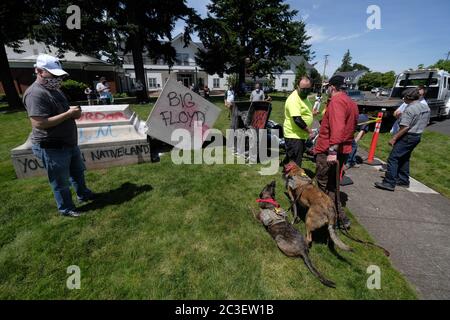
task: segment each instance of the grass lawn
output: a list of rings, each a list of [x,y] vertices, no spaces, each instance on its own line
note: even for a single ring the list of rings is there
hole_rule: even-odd
[[[450,137],[445,135],[429,131],[425,131],[422,137],[421,143],[417,146],[412,155],[410,173],[412,177],[420,181],[433,189],[450,198],[450,164],[448,159],[450,148]],[[389,132],[380,134],[375,155],[376,157],[386,161],[392,148],[388,143],[391,136]],[[373,134],[371,131],[360,143],[363,148],[369,150]]]
[[[278,199],[284,207],[288,207],[287,200],[282,196],[283,186],[280,175],[270,177],[258,175],[259,166],[235,165],[173,165],[168,154],[162,157],[161,163],[136,165],[87,172],[87,182],[91,189],[102,194],[98,201],[83,207],[89,212],[80,219],[61,218],[57,213],[51,191],[45,177],[16,180],[9,153],[10,149],[24,142],[30,130],[30,124],[24,112],[0,114],[0,266],[0,299],[24,298],[57,299],[416,299],[416,293],[379,250],[354,243],[342,238],[356,250],[352,253],[340,252],[340,259],[331,253],[326,244],[314,243],[311,252],[311,259],[323,274],[337,283],[337,289],[326,288],[309,273],[301,260],[285,257],[265,230],[252,216],[249,207],[257,208],[255,200],[264,185],[274,179],[278,182]],[[381,267],[382,290],[366,289],[367,269],[371,264]],[[67,269],[71,264],[81,267],[81,290],[66,289]],[[274,99],[273,119],[280,122],[283,117],[283,97]],[[366,231],[356,222],[352,225],[354,234],[362,238],[371,239]],[[228,127],[227,113],[223,111],[215,126],[223,130]],[[142,119],[146,119],[150,110],[150,106],[133,106]],[[216,103],[223,109],[223,102],[217,97]],[[313,169],[312,162],[305,162],[308,168]],[[304,224],[297,225],[304,233]]]

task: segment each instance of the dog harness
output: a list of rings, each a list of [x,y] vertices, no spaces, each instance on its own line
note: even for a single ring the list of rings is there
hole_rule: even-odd
[[[287,215],[286,211],[277,209],[279,212],[274,211],[276,210],[270,209],[262,209],[260,214],[260,218],[264,226],[269,227],[279,223],[286,222]]]

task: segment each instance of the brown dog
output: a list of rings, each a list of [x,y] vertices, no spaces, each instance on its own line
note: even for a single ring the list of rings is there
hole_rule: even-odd
[[[331,239],[336,246],[345,251],[351,251],[352,249],[341,241],[338,237],[335,231],[335,227],[337,220],[337,212],[334,203],[325,193],[312,183],[312,179],[308,177],[303,169],[297,166],[293,161],[284,166],[283,177],[286,181],[287,193],[295,205],[297,203],[308,209],[305,220],[306,230],[306,240],[309,246],[312,242],[312,232],[326,225],[328,226],[328,231]],[[296,207],[294,207],[294,217],[297,217]]]
[[[295,229],[291,224],[286,221],[286,213],[275,200],[275,180],[272,183],[268,185],[261,191],[258,201],[261,210],[255,216],[266,228],[269,233],[276,242],[280,250],[286,255],[290,257],[298,257],[302,258],[305,264],[312,274],[313,274],[325,285],[331,287],[335,287],[335,283],[325,278],[313,265],[309,257],[309,249],[302,234]]]

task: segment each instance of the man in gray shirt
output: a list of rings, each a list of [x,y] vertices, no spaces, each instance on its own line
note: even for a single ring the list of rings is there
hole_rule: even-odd
[[[375,187],[385,190],[394,191],[396,186],[400,186],[408,188],[410,183],[409,179],[410,159],[412,153],[416,146],[420,143],[422,133],[429,123],[431,114],[428,105],[421,103],[419,89],[415,88],[405,90],[403,99],[407,105],[400,121],[400,129],[388,143],[393,147],[387,162],[387,170],[383,181],[375,183]]]
[[[79,201],[86,201],[94,198],[94,194],[86,187],[84,175],[85,167],[78,144],[77,130],[75,119],[81,118],[81,107],[70,107],[67,99],[60,89],[63,78],[68,75],[62,68],[58,59],[49,55],[42,54],[37,57],[35,68],[37,79],[26,91],[23,98],[32,126],[32,150],[35,156],[42,161],[47,172],[49,181],[60,213],[64,216],[76,217],[80,216],[75,207],[70,189],[70,182],[75,189]]]
[[[251,102],[260,101],[264,101],[265,99],[265,95],[263,90],[261,88],[260,90],[260,85],[261,84],[257,83],[255,85],[255,90],[252,91],[250,96],[250,100]]]

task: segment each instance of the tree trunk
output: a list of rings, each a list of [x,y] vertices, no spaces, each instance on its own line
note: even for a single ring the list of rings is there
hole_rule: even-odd
[[[23,105],[22,101],[17,92],[11,72],[5,48],[5,45],[0,38],[0,80],[2,84],[4,92],[5,92],[8,104],[10,109],[24,109],[24,105]]]
[[[246,68],[246,64],[245,59],[240,63],[239,67],[238,80],[238,95],[240,96],[244,96],[245,94],[245,86]]]
[[[137,35],[133,35],[131,40],[132,42],[132,49],[133,61],[136,79],[136,81],[140,80],[144,88],[144,90],[136,92],[137,96],[138,102],[147,102],[149,101],[147,85],[143,59],[143,46],[141,41]]]

